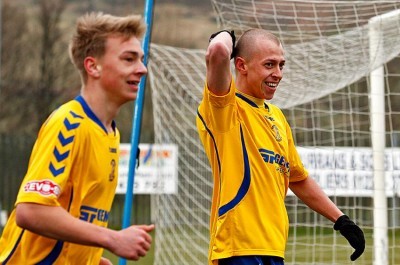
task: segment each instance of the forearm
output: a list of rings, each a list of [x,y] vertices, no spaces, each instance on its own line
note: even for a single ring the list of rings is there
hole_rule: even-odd
[[[227,32],[222,32],[212,38],[207,49],[206,54],[207,78],[207,83],[208,87],[214,94],[219,95],[225,95],[229,90],[231,79],[230,63],[230,59],[233,49],[234,42],[231,35]]]
[[[339,217],[343,215],[343,213],[330,199],[323,191],[315,181],[310,177],[302,181],[290,183],[290,188],[298,198],[304,202],[308,207],[330,220],[330,221],[335,222]]]
[[[86,222],[73,217],[61,207],[48,206],[30,203],[17,204],[17,224],[23,228],[40,235],[58,240],[70,242],[78,244],[107,248],[112,236],[115,231]]]
[[[350,244],[355,250],[350,257],[352,261],[356,260],[364,251],[365,247],[365,239],[362,230],[357,225],[341,212],[333,202],[329,198],[312,178],[310,177],[302,181],[290,183],[289,187],[294,192],[296,196],[304,202],[307,206],[335,223],[334,228],[335,230],[339,230],[342,235],[348,240]]]
[[[152,239],[148,233],[154,229],[154,225],[147,225],[131,226],[122,230],[117,231],[95,225],[91,223],[80,220],[74,217],[62,208],[29,203],[22,203],[17,205],[16,213],[17,225],[32,232],[46,237],[78,244],[99,247],[107,249],[117,255],[129,259],[136,260],[145,255],[150,248]]]

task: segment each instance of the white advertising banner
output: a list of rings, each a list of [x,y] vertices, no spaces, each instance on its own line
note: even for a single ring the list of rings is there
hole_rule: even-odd
[[[133,192],[136,194],[156,194],[160,193],[167,194],[172,194],[177,193],[178,183],[178,149],[177,145],[169,144],[155,145],[157,144],[139,144],[140,153],[139,160],[139,166],[136,170],[134,176],[134,188]],[[127,187],[131,144],[121,144],[120,147],[119,175],[117,189],[117,193],[122,194],[126,193]]]
[[[302,159],[304,165],[312,176],[329,196],[365,196],[372,197],[374,188],[373,177],[373,156],[371,148],[353,148],[337,147],[333,148],[327,147],[298,147],[297,149]],[[385,186],[387,196],[400,196],[400,148],[388,148],[385,152]],[[292,193],[287,194],[292,196]]]

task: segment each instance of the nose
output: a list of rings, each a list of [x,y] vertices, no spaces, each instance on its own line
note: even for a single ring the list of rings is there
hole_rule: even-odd
[[[279,79],[282,79],[283,74],[283,70],[279,67],[281,66],[277,66],[274,71],[273,74],[273,76]]]
[[[141,75],[142,77],[142,75],[146,75],[148,72],[148,70],[145,64],[143,63],[145,62],[140,62],[140,64],[137,70],[137,73]]]

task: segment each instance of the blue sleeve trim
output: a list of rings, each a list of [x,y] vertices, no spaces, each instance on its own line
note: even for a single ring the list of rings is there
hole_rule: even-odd
[[[210,136],[212,138],[214,147],[216,152],[218,164],[218,168],[220,174],[221,171],[221,167],[219,155],[215,139],[211,131],[207,126],[204,120],[199,111],[200,110],[197,110],[197,114]]]

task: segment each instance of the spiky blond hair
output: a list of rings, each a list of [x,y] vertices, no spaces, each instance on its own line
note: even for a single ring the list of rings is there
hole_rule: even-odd
[[[146,27],[145,23],[140,15],[131,15],[120,17],[101,13],[103,12],[91,12],[77,19],[76,30],[70,42],[69,49],[69,54],[72,62],[80,72],[83,82],[86,82],[87,78],[87,74],[84,67],[84,59],[89,56],[100,58],[104,55],[106,41],[109,36],[119,35],[127,38],[127,39],[133,36],[139,39],[143,37]]]

